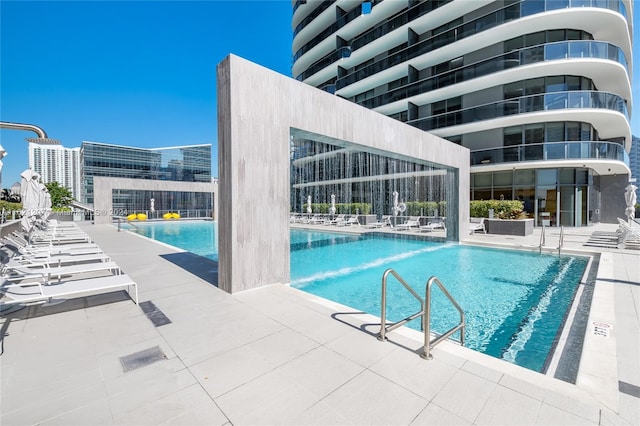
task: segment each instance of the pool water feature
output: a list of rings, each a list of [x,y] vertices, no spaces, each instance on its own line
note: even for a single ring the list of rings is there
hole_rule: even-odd
[[[536,371],[544,371],[587,265],[588,257],[557,255],[434,242],[390,236],[319,232],[291,229],[291,286],[370,314],[380,317],[381,279],[386,268],[393,268],[418,294],[423,295],[426,281],[436,275],[464,310],[466,318],[465,346],[484,353]],[[216,260],[218,253],[205,253],[213,248],[211,238],[215,239],[215,227],[211,222],[202,224],[207,230],[196,231],[195,225],[186,222],[166,224],[184,226],[184,235],[174,227],[152,233],[148,230],[143,231],[148,236]],[[392,323],[421,310],[418,301],[394,279],[388,280],[387,319]],[[433,291],[431,331],[442,333],[456,325],[460,316],[443,294],[435,286]],[[406,325],[419,330],[419,319]],[[140,232],[152,223],[139,226]],[[204,243],[198,242],[204,234]]]

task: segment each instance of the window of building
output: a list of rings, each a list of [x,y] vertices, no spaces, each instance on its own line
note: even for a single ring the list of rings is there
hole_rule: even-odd
[[[402,77],[402,78],[392,81],[387,84],[387,90],[391,91],[402,86],[406,85],[408,81],[408,77]]]
[[[536,169],[537,181],[537,185],[557,185],[557,169]]]
[[[355,96],[355,101],[356,103],[361,102],[374,96],[374,90],[372,89],[365,92],[359,94]]]
[[[575,184],[575,169],[560,169],[559,172],[559,182],[561,185],[564,184]]]
[[[503,136],[504,146],[509,146],[518,145],[522,144],[522,126],[513,126],[511,127],[504,128],[503,132]]]
[[[524,170],[515,170],[514,175],[514,185],[530,185],[535,183],[535,169],[526,169]]]
[[[566,128],[566,140],[569,141],[580,141],[581,139],[581,124],[577,122],[567,122],[566,124],[565,122]]]
[[[494,172],[493,179],[493,184],[497,186],[507,186],[507,185],[511,186],[513,182],[513,171],[509,170],[510,171]]]
[[[525,144],[535,144],[544,142],[544,123],[536,123],[530,124],[525,125],[524,140]]]
[[[368,60],[361,63],[357,65],[353,68],[353,72],[359,71],[360,70],[364,68],[373,63],[375,58],[372,58]]]
[[[391,118],[393,118],[399,121],[404,122],[408,121],[408,113],[406,110],[400,112],[388,115]]]
[[[564,76],[553,76],[551,77],[546,77],[545,82],[546,89],[545,91],[546,93],[553,92],[557,92],[566,91],[567,89]]]
[[[565,135],[565,122],[550,122],[552,123],[547,123],[546,127],[546,131],[545,142],[562,142],[566,140]]]
[[[474,187],[491,187],[492,185],[492,174],[490,173],[476,173],[472,175],[473,177],[474,183]]]

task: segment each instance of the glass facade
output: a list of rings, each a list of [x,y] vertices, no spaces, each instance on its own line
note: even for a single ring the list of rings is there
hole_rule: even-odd
[[[126,216],[131,213],[145,213],[149,219],[159,219],[163,217],[163,214],[170,212],[178,212],[183,218],[194,217],[212,217],[212,194],[207,192],[156,191],[121,189],[114,189],[112,192],[112,206],[115,212],[122,216]]]
[[[129,147],[91,142],[83,142],[81,148],[82,188],[82,202],[92,205],[94,201],[93,176],[187,182],[211,182],[211,145],[199,145],[149,149]],[[211,193],[206,196],[187,195],[192,193],[176,194],[168,191],[166,198],[174,201],[165,203],[167,209],[211,209]],[[136,195],[131,192],[124,191],[120,193],[114,193],[113,206],[118,209],[129,208],[141,210],[149,209],[150,198],[164,200],[166,195],[156,194],[146,196]]]
[[[598,189],[589,184],[593,178],[589,168],[546,168],[544,169],[524,169],[477,173],[472,175],[470,200],[488,200],[492,199],[519,200],[523,202],[525,212],[529,218],[535,218],[535,226],[585,226],[593,220],[594,212],[589,207],[589,198],[599,199],[599,194],[592,193]]]
[[[420,216],[427,220],[431,217],[442,218],[446,225],[448,240],[457,240],[458,236],[453,234],[457,228],[458,178],[457,171],[438,164],[394,157],[363,151],[344,142],[328,143],[306,138],[292,137],[290,148],[290,172],[291,182],[290,201],[292,213],[308,213],[309,199],[314,213],[327,213],[334,195],[337,213],[368,215],[375,221],[384,215],[395,216],[402,222],[409,216]],[[401,212],[393,211],[401,202],[406,207]]]
[[[632,47],[629,43],[632,27],[627,11],[628,0],[517,0],[481,2],[460,2],[460,11],[447,0],[415,0],[389,10],[373,0],[371,16],[349,23],[360,7],[355,3],[340,5],[328,1],[306,6],[309,10],[294,17],[294,75],[299,80],[470,149],[472,199],[520,199],[536,224],[581,226],[594,221],[613,221],[620,207],[615,197],[608,197],[608,190],[627,178],[630,140],[630,74]],[[330,20],[322,10],[335,11],[335,21]]]

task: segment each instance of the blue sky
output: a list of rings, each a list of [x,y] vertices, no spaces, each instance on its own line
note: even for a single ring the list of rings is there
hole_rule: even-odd
[[[127,2],[123,1],[89,2],[66,1],[12,2],[2,0],[0,4],[0,120],[33,124],[43,128],[51,138],[60,140],[65,147],[79,147],[84,140],[139,147],[155,147],[211,143],[215,154],[217,137],[216,108],[216,65],[231,53],[240,56],[285,75],[291,75],[291,2],[287,0],[263,1]],[[31,132],[0,129],[0,142],[9,154],[3,159],[2,186],[9,187],[28,166],[28,144],[23,139],[36,136]],[[217,159],[212,173],[217,177]]]
[[[79,147],[83,140],[139,147],[161,147],[191,144],[212,143],[215,157],[217,144],[215,68],[230,52],[285,75],[291,76],[291,2],[287,0],[239,1],[104,1],[1,1],[0,5],[0,120],[38,125],[66,147]],[[26,137],[35,137],[34,133],[14,130],[0,130],[0,142],[9,154],[3,159],[2,186],[9,187],[29,165]],[[632,123],[633,134],[640,135],[640,56],[640,11],[636,10],[634,16],[634,95],[636,110]],[[217,160],[213,159],[213,175],[217,177]]]

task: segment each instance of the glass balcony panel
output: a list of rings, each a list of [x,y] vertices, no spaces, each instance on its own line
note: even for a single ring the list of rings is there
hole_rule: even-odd
[[[547,160],[558,160],[566,158],[565,149],[566,145],[562,143],[554,143],[550,144],[545,144],[545,156]]]
[[[544,60],[544,46],[539,46],[537,47],[525,49],[522,51],[521,62],[523,65],[540,62]]]
[[[591,4],[592,0],[571,0],[571,7],[587,7],[591,6]]]
[[[515,115],[520,113],[520,104],[519,100],[514,100],[510,101],[506,101],[503,105],[503,115],[506,116],[511,115]]]
[[[515,162],[520,161],[520,147],[512,147],[508,148],[504,148],[503,151],[503,156],[504,162]]]
[[[568,143],[567,146],[567,158],[570,159],[578,159],[583,158],[581,155],[581,148],[582,144],[580,143]]]
[[[483,120],[487,120],[520,113],[529,112],[575,108],[597,108],[608,109],[622,113],[628,118],[626,107],[622,98],[614,94],[589,91],[580,91],[576,92],[557,92],[540,95],[515,98],[447,113],[439,112],[437,120],[427,128],[434,129],[456,124],[464,124]],[[591,138],[589,128],[583,129],[577,125],[569,127],[567,134],[563,131],[552,138],[547,137],[545,141],[550,142],[570,140],[587,140]],[[406,88],[402,88],[383,94],[371,99],[358,102],[361,106],[374,107],[381,104],[405,98]],[[417,124],[430,118],[428,117],[413,120],[409,123],[421,128],[425,126]],[[541,143],[542,139],[536,140],[526,139],[532,143]]]
[[[547,11],[556,10],[567,8],[569,7],[569,0],[546,0],[546,9]]]
[[[526,0],[521,3],[521,16],[530,16],[536,14],[541,13],[545,11],[545,3],[537,0]]]
[[[590,57],[590,45],[593,43],[589,41],[574,41],[569,44],[569,57],[574,58],[579,58]]]
[[[550,110],[563,109],[567,108],[567,99],[568,97],[566,93],[553,93],[544,95],[545,110]]]
[[[521,161],[535,161],[544,160],[543,144],[534,144],[536,145],[528,146],[524,146],[524,157]]]
[[[591,94],[588,92],[569,92],[568,97],[568,108],[587,108],[591,106],[590,97]]]
[[[563,42],[561,43],[555,43],[549,44],[545,46],[545,58],[548,60],[554,60],[563,59],[567,58],[568,54],[568,44]]]

